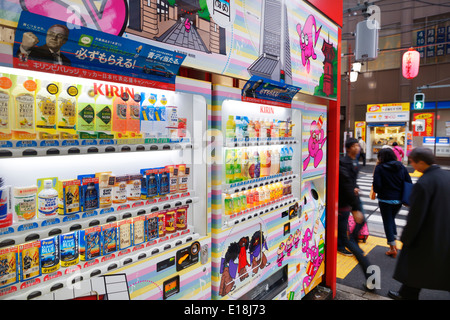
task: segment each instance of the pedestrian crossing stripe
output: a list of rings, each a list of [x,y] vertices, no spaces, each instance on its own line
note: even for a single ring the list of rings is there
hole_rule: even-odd
[[[357,259],[353,256],[345,256],[339,253],[337,255],[337,266],[336,277],[340,279],[344,279],[358,264]],[[372,236],[368,236],[366,243],[359,243],[360,248],[363,250],[365,256],[376,246],[390,247],[387,243],[385,238],[378,237]],[[400,249],[402,248],[402,243],[397,240],[397,248]],[[385,258],[390,258],[389,256]]]

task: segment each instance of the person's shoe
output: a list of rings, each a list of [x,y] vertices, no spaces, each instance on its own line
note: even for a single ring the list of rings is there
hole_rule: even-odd
[[[386,252],[386,255],[393,257],[391,258],[396,258],[396,257],[398,253],[397,249],[393,248],[395,249],[391,249]]]
[[[407,299],[400,295],[400,293],[396,291],[389,290],[388,295],[388,296],[394,300],[407,300]]]
[[[344,248],[345,249],[338,249],[338,252],[343,255],[348,256],[353,256],[353,254],[351,252]]]

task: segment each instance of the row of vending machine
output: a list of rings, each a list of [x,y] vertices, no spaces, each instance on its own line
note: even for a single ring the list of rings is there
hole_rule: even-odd
[[[0,299],[73,299],[92,294],[94,282],[100,277],[120,276],[125,298],[140,300],[180,299],[185,300],[232,299],[236,300],[301,299],[323,280],[325,265],[325,233],[327,126],[327,105],[302,101],[301,93],[288,103],[278,104],[265,100],[244,101],[241,89],[178,77],[173,91],[27,71],[2,67],[0,84],[2,131],[0,170],[3,182],[1,199],[7,214],[0,214]],[[54,195],[58,205],[68,206],[77,198],[99,204],[92,209],[73,212],[61,210],[49,216],[43,208],[44,194],[29,188],[45,180],[66,181],[79,176],[106,172],[114,181],[110,184],[94,183]],[[71,247],[72,264],[61,263],[68,255],[67,243],[46,240],[79,231],[80,245]],[[111,250],[102,250],[102,229],[114,243]],[[141,175],[122,186],[119,177],[132,174]],[[178,223],[178,208],[183,208],[183,221]],[[99,239],[87,237],[97,227]],[[121,192],[133,194],[132,198],[119,198]],[[107,227],[112,223],[118,223],[113,234]],[[85,254],[94,251],[96,244],[102,254]],[[172,171],[151,171],[172,166]],[[185,173],[177,171],[181,163]],[[53,268],[47,268],[50,259]],[[132,221],[122,228],[126,220]],[[83,94],[91,92],[87,99]]]

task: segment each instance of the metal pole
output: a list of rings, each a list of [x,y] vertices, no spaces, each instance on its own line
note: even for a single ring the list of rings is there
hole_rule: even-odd
[[[346,138],[347,140],[350,136],[350,119],[351,99],[351,84],[350,80],[351,64],[351,45],[349,42],[348,47],[348,66],[347,75],[348,73],[347,82],[348,87],[347,98],[347,113],[346,117],[347,122],[346,129],[347,134]]]

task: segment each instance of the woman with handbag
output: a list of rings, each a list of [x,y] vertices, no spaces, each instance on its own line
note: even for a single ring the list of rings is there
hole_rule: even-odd
[[[397,250],[395,238],[397,231],[395,222],[395,218],[400,210],[403,203],[405,183],[413,184],[411,178],[407,170],[403,164],[399,162],[393,150],[389,148],[385,148],[380,150],[378,154],[378,163],[374,170],[373,183],[373,190],[377,195],[380,210],[382,217],[385,232],[388,244],[390,248],[385,254],[394,258],[397,256]]]

